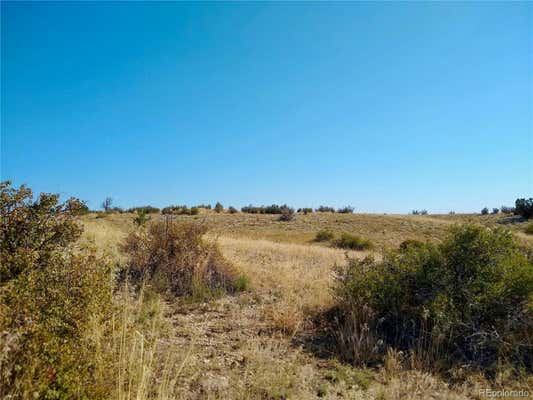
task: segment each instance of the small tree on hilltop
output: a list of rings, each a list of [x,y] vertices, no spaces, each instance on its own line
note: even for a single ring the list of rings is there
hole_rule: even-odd
[[[521,198],[516,200],[515,205],[515,214],[519,215],[526,219],[530,219],[533,215],[533,198],[525,199],[526,198]]]
[[[113,201],[111,197],[106,197],[102,203],[101,207],[103,208],[106,213],[110,211]]]
[[[214,208],[214,211],[218,213],[220,213],[224,211],[224,209],[223,205],[219,202],[217,202]]]

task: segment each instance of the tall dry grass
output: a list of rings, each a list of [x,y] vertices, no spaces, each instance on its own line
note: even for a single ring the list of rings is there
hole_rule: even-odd
[[[110,394],[110,398],[118,400],[162,400],[178,398],[178,383],[191,351],[189,347],[183,347],[173,342],[173,328],[168,315],[168,305],[163,298],[148,287],[142,287],[136,294],[127,285],[121,287],[114,297],[113,312],[109,322],[105,325],[94,323],[88,333],[88,340],[96,344],[96,353],[95,377],[101,390]],[[84,229],[80,242],[94,244],[103,253],[111,257],[118,264],[123,264],[126,258],[121,250],[121,246],[127,235],[134,227],[130,220],[119,214],[98,218],[91,216],[86,216],[81,219]]]
[[[273,327],[290,334],[297,332],[305,323],[309,317],[332,306],[332,298],[330,290],[333,279],[332,267],[336,264],[344,264],[346,260],[346,252],[338,249],[314,246],[285,243],[276,243],[265,240],[258,240],[223,237],[218,237],[218,243],[225,257],[250,278],[251,286],[264,301],[264,315],[271,323]],[[350,252],[351,257],[361,257],[368,253],[360,252]]]

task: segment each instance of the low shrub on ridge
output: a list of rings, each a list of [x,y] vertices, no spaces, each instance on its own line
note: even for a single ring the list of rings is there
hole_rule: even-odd
[[[359,236],[347,233],[343,233],[338,239],[334,241],[334,245],[339,248],[345,249],[356,250],[366,250],[370,249],[374,246],[369,239],[363,238]]]

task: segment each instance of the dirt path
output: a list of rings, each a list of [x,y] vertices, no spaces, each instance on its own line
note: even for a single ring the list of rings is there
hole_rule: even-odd
[[[189,354],[179,384],[181,389],[180,398],[191,399],[311,399],[319,398],[336,399],[344,398],[355,399],[370,398],[355,382],[339,382],[335,377],[335,370],[325,361],[316,359],[294,343],[290,337],[272,331],[262,319],[262,305],[251,292],[234,296],[226,296],[209,303],[174,306],[171,319],[175,330],[173,344]]]

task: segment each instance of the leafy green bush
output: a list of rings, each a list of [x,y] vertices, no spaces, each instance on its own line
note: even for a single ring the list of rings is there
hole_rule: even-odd
[[[336,247],[345,249],[358,250],[364,250],[371,249],[373,246],[369,240],[356,235],[354,235],[347,233],[343,233],[334,243]]]
[[[9,182],[2,182],[0,186],[0,378],[0,398],[32,398],[55,399],[103,397],[96,386],[93,372],[96,362],[96,345],[91,339],[91,328],[108,317],[111,303],[112,284],[110,263],[99,257],[93,249],[80,249],[73,246],[82,231],[73,218],[78,214],[79,201],[73,198],[63,205],[58,202],[59,195],[43,194],[34,202],[31,190],[23,186],[18,189],[13,188]]]
[[[296,211],[299,213],[304,213],[302,214],[306,215],[313,212],[313,209],[308,207],[304,207],[306,208],[300,208]]]
[[[410,352],[415,358],[426,360],[428,367],[449,368],[455,365],[478,368],[491,375],[500,363],[510,363],[531,372],[533,368],[533,347],[530,334],[533,321],[533,265],[517,244],[511,233],[502,229],[491,229],[475,225],[454,226],[443,243],[411,246],[385,254],[382,261],[350,259],[348,267],[339,271],[335,294],[339,306],[338,323],[335,331],[339,347],[349,361],[363,364],[382,359],[387,346]]]
[[[481,214],[484,215],[490,214],[489,213],[489,209],[486,207],[485,207],[481,210]]]
[[[515,214],[519,215],[526,219],[530,219],[533,215],[533,198],[525,199],[526,198],[521,198],[516,200],[515,205]]]
[[[132,233],[126,238],[123,248],[129,259],[127,264],[121,274],[132,283],[138,286],[145,282],[150,283],[158,292],[167,293],[178,296],[189,296],[195,298],[201,298],[208,297],[222,291],[233,292],[235,288],[235,270],[232,265],[223,258],[217,246],[207,242],[202,238],[207,231],[205,225],[194,223],[178,223],[168,220],[151,223],[148,229]]]
[[[228,209],[229,213],[232,214],[238,213],[238,211],[235,207],[231,206]]]
[[[498,209],[500,208],[493,208],[492,210],[492,214],[498,214],[500,210]]]
[[[330,241],[331,240],[334,238],[334,234],[332,231],[324,229],[322,229],[317,232],[314,240],[318,242]]]

